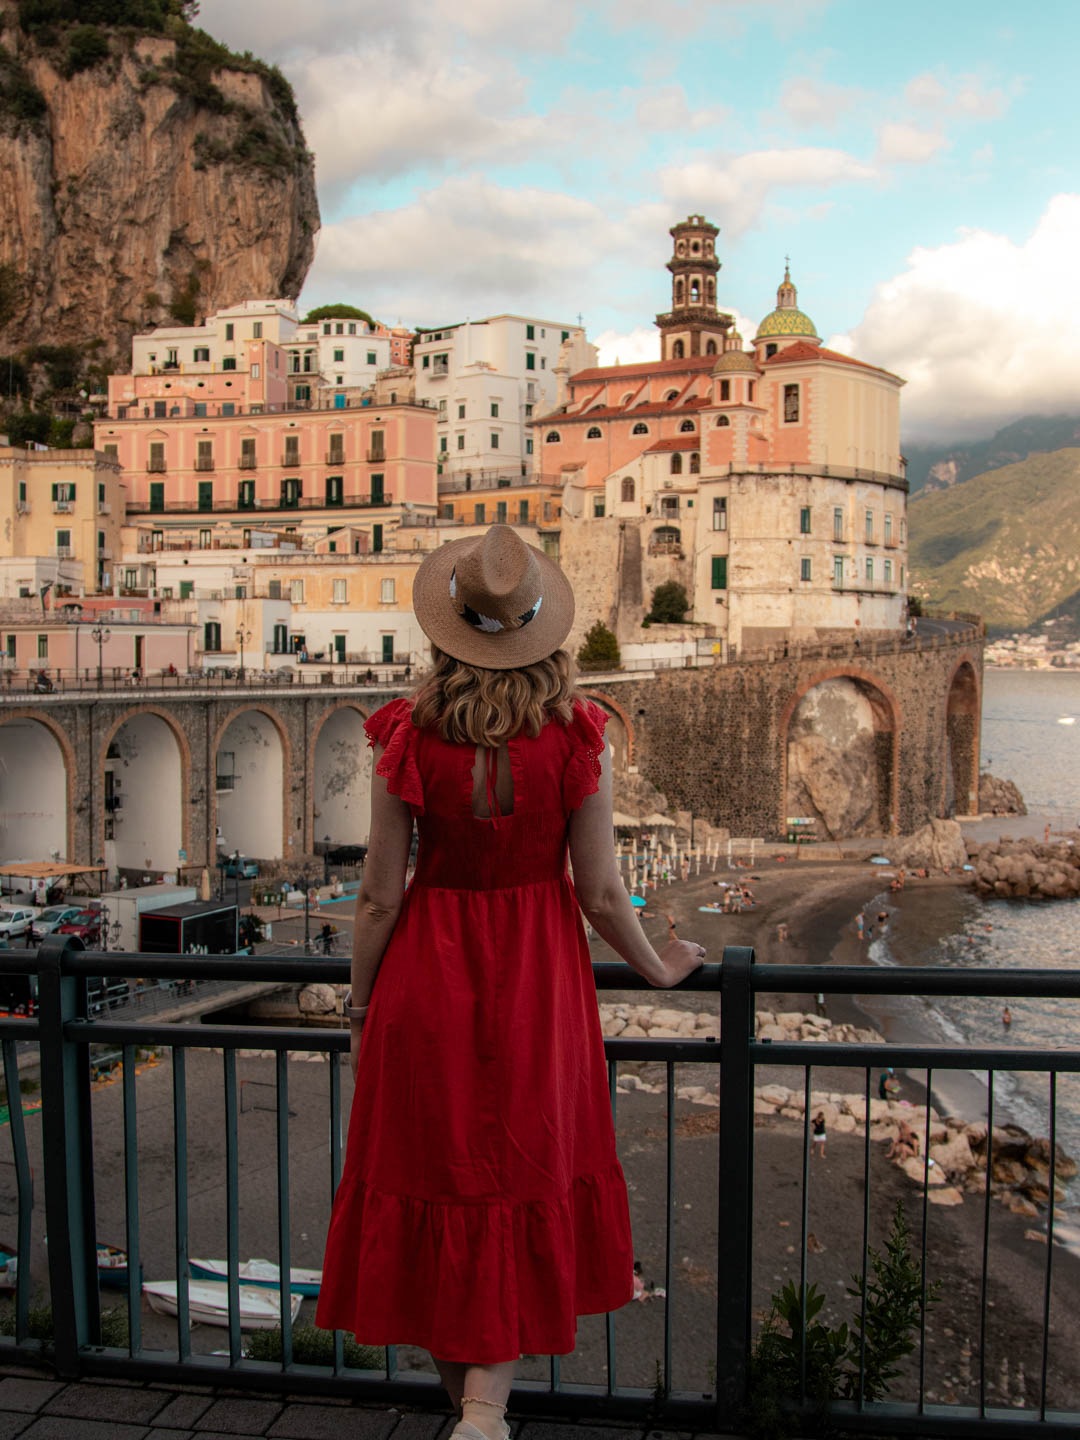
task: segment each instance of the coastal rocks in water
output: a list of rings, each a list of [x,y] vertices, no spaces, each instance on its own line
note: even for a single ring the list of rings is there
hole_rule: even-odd
[[[1030,838],[1014,840],[1003,839],[980,847],[974,858],[975,873],[974,886],[979,894],[1011,898],[1074,898],[1080,895],[1080,832],[1075,831],[1058,840],[1046,844]]]
[[[982,772],[979,777],[978,805],[980,813],[996,815],[1026,815],[1028,812],[1021,793],[1013,782],[995,777],[989,772]]]
[[[894,842],[887,853],[893,864],[910,869],[926,868],[943,870],[963,867],[968,858],[960,825],[955,821],[934,818],[912,835]]]
[[[336,999],[335,990],[329,983],[312,983],[302,987],[297,997],[297,1004],[300,1012],[310,1014],[329,1014],[334,1012]]]

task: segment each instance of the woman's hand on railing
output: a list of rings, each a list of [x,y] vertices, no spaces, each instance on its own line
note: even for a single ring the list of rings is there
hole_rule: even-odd
[[[706,952],[704,947],[696,942],[680,940],[673,934],[659,956],[663,970],[663,978],[654,982],[654,988],[671,988],[679,984],[703,964]]]

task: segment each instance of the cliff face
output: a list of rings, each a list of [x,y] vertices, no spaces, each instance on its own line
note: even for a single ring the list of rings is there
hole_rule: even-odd
[[[84,344],[99,336],[105,343],[102,355],[123,354],[133,332],[159,324],[192,323],[222,306],[252,297],[297,297],[313,257],[319,218],[312,161],[289,95],[259,71],[216,69],[206,90],[210,103],[175,84],[175,41],[163,38],[110,34],[107,58],[68,77],[54,55],[8,27],[1,38],[8,61],[45,102],[36,115],[0,104],[0,263],[4,303],[0,310],[0,353],[30,344]]]

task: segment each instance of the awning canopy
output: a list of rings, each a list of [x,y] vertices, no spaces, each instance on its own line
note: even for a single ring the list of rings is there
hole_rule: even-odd
[[[656,812],[654,812],[638,823],[651,827],[666,827],[675,828],[676,822],[668,817]]]
[[[642,822],[638,819],[622,812],[614,811],[612,817],[614,826],[621,828],[633,827],[634,828],[640,827]]]
[[[67,877],[85,873],[105,873],[107,866],[68,864],[60,862],[43,862],[25,861],[0,864],[0,877],[9,878],[48,879]]]

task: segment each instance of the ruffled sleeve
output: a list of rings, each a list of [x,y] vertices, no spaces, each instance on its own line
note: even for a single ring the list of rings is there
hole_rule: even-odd
[[[420,773],[416,756],[416,749],[419,733],[412,723],[410,701],[404,697],[388,702],[365,721],[364,726],[372,748],[377,744],[384,748],[376,766],[376,773],[386,779],[390,793],[400,796],[418,814],[424,813],[424,799]]]
[[[563,802],[566,810],[579,808],[585,798],[598,790],[601,773],[601,757],[605,748],[604,731],[608,718],[607,712],[593,703],[577,701],[575,705],[573,720],[568,728],[571,750],[563,780]]]

